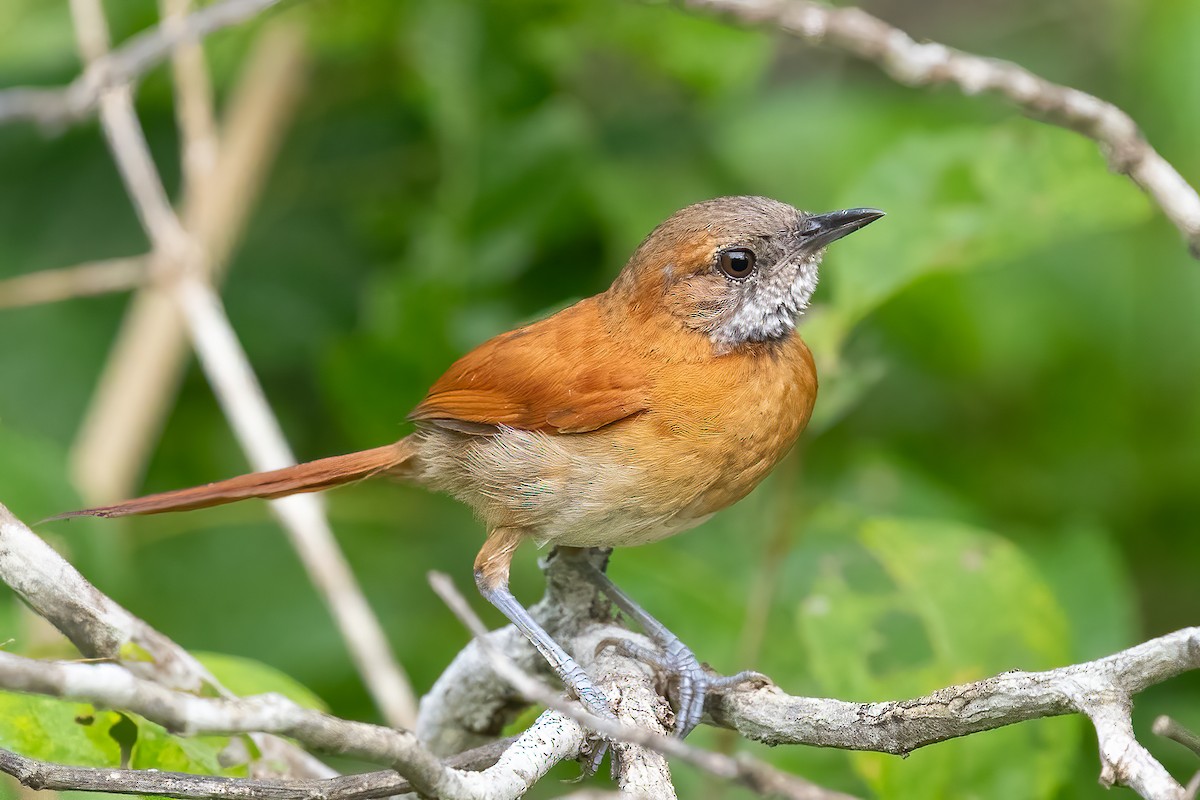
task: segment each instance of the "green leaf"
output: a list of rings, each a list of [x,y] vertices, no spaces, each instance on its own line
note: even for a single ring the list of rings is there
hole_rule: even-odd
[[[813,351],[822,375],[822,402],[817,406],[814,430],[824,430],[853,408],[883,374],[878,365],[847,365],[841,359],[841,351],[852,329],[895,295],[918,280],[941,271],[970,269],[1012,259],[1054,242],[1106,229],[1132,226],[1149,217],[1151,204],[1129,182],[1104,170],[1101,156],[1093,143],[1081,136],[1022,120],[987,128],[968,128],[939,133],[922,132],[902,140],[880,156],[843,197],[842,206],[879,206],[890,215],[868,231],[837,244],[823,273],[820,313],[805,321],[802,332]]]
[[[226,654],[198,652],[193,654],[225,687],[238,696],[245,696],[268,693],[281,694],[301,706],[327,712],[329,707],[313,692],[294,679],[275,668],[254,660]]]
[[[799,628],[823,693],[847,700],[878,701],[918,696],[947,685],[978,680],[1011,669],[1044,669],[1069,663],[1070,649],[1067,621],[1054,596],[1028,559],[1006,539],[959,524],[899,518],[876,518],[843,524],[842,538],[819,558],[819,568],[799,615]],[[1078,719],[1028,723],[921,749],[905,760],[882,754],[851,753],[852,767],[880,797],[928,799],[962,797],[965,786],[981,797],[1050,798],[1068,777],[1080,736]]]
[[[1071,662],[1079,662],[1104,657],[1135,643],[1139,636],[1136,597],[1128,567],[1111,533],[1093,526],[1076,525],[1054,533],[1042,532],[1031,538],[1026,546],[1061,603],[1070,622],[1074,645]]]
[[[823,273],[844,333],[902,289],[923,276],[939,271],[972,268],[1001,260],[1010,261],[1047,244],[1101,230],[1131,226],[1149,217],[1150,204],[1130,182],[1107,171],[1094,143],[1069,131],[1019,120],[989,128],[970,128],[941,133],[924,133],[902,140],[878,159],[844,195],[845,206],[873,205],[888,211],[890,216],[863,234],[837,244],[833,265]]]
[[[162,727],[139,716],[119,711],[97,710],[91,704],[73,702],[45,696],[0,692],[0,747],[40,760],[90,767],[122,767],[219,775],[237,774],[240,770],[222,769],[218,755],[229,743],[229,737],[207,736],[185,738],[170,734]]]
[[[0,747],[37,759],[81,766],[119,766],[121,751],[118,741],[109,735],[109,730],[120,718],[119,714],[109,711],[97,711],[89,704],[69,702],[49,697],[0,692]]]
[[[221,752],[230,742],[230,737],[210,736],[180,737],[170,734],[163,727],[131,714],[130,718],[137,723],[137,738],[131,752],[130,767],[136,769],[152,769],[214,775],[239,775],[245,772],[244,768],[222,768],[219,757]]]

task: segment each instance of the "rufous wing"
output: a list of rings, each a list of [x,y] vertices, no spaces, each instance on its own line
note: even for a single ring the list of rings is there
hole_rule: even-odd
[[[433,385],[426,397],[409,416],[409,420],[433,423],[468,431],[504,426],[520,429],[568,434],[595,430],[648,409],[648,378],[640,359],[614,348],[594,298],[583,301],[547,319],[491,339],[462,357]]]

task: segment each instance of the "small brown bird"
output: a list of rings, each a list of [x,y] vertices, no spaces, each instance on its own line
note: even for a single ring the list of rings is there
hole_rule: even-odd
[[[825,246],[884,215],[869,207],[813,215],[768,198],[743,196],[716,199],[683,208],[645,238],[609,289],[541,321],[491,339],[461,358],[439,379],[409,417],[417,427],[411,435],[383,447],[63,515],[122,516],[201,508],[254,497],[271,498],[312,491],[385,474],[450,494],[471,506],[487,526],[488,536],[474,563],[478,590],[526,635],[572,692],[595,713],[611,715],[606,699],[576,662],[535,621],[508,589],[509,567],[516,548],[526,539],[567,548],[607,548],[652,542],[693,527],[747,495],[785,455],[809,421],[818,389],[813,357],[794,329],[816,286]],[[580,571],[638,623],[663,652],[642,655],[679,676],[676,736],[686,736],[701,719],[706,691],[714,685],[685,646],[593,566]]]

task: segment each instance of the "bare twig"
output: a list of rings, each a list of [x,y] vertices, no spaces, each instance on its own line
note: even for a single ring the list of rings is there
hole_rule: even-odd
[[[170,688],[196,692],[209,688],[226,697],[232,696],[190,653],[100,592],[54,550],[0,504],[0,579],[37,613],[61,631],[84,656],[120,663],[137,675]],[[273,759],[287,763],[293,775],[300,777],[327,777],[333,773],[328,767],[285,742],[271,737],[258,737],[256,741],[262,751]]]
[[[208,698],[177,692],[134,676],[120,665],[37,661],[0,651],[0,684],[10,690],[43,694],[133,711],[179,734],[236,734],[258,731],[290,736],[317,750],[392,765],[421,791],[433,790],[445,769],[405,731],[340,720],[299,706],[279,695],[261,695],[242,699]]]
[[[477,772],[446,767],[408,731],[345,720],[299,706],[281,695],[269,694],[237,699],[196,697],[137,678],[119,665],[40,661],[0,652],[0,685],[10,690],[42,694],[133,711],[175,732],[187,735],[235,735],[254,731],[288,736],[317,751],[388,765],[410,781],[414,790],[444,800],[511,800],[522,795],[555,763],[578,752],[584,740],[579,726],[556,712],[548,712],[504,750],[493,766]]]
[[[54,550],[0,504],[0,579],[37,613],[56,627],[87,657],[117,661],[128,659],[130,669],[165,686],[198,692],[205,686],[219,686],[206,669],[182,648],[100,592]]]
[[[1098,703],[1114,703],[1200,666],[1200,628],[1186,628],[1099,660],[1042,672],[1011,671],[982,681],[945,688],[925,697],[901,701],[873,703],[794,697],[774,686],[715,694],[708,708],[716,724],[734,729],[753,740],[771,744],[800,744],[901,754],[938,742],[1033,719],[1073,713],[1086,713]]]
[[[1172,740],[1186,747],[1194,753],[1200,756],[1200,736],[1169,716],[1162,715],[1156,718],[1153,724],[1152,730],[1155,734]]]
[[[0,309],[35,305],[132,289],[144,284],[148,274],[149,256],[133,256],[101,260],[58,269],[44,270],[0,281]]]
[[[1077,132],[1099,143],[1111,169],[1130,178],[1151,197],[1184,237],[1192,255],[1200,260],[1200,195],[1144,138],[1134,121],[1118,107],[1086,93],[1047,80],[1012,62],[978,56],[935,43],[917,43],[905,32],[855,7],[835,8],[809,0],[681,0],[690,9],[723,13],[744,24],[770,25],[814,45],[828,45],[875,64],[900,83],[911,86],[953,84],[969,96],[989,91],[1002,95],[1028,115]]]
[[[19,87],[0,91],[0,124],[18,120],[31,120],[49,126],[63,125],[83,118],[96,108],[105,90],[134,83],[146,72],[167,58],[176,47],[183,43],[194,42],[216,31],[249,20],[281,0],[219,0],[185,17],[182,23],[166,22],[132,38],[117,50],[97,58],[67,87],[50,89],[29,87]]]
[[[748,738],[770,744],[802,744],[903,754],[930,744],[1033,719],[1072,713],[1086,714],[1096,727],[1099,739],[1103,782],[1129,786],[1145,798],[1181,798],[1184,790],[1134,738],[1129,720],[1130,698],[1141,691],[1190,670],[1200,669],[1200,628],[1189,627],[1096,661],[1038,673],[1014,671],[975,683],[949,687],[922,698],[887,703],[854,703],[837,700],[791,697],[772,685],[752,691],[728,692],[710,699],[709,710],[716,724],[734,729]]]
[[[37,790],[81,791],[173,797],[185,800],[369,800],[405,794],[412,791],[412,784],[393,770],[386,770],[322,779],[247,779],[165,772],[155,770],[76,767],[39,761],[0,748],[0,771],[14,777],[24,786]],[[485,769],[495,764],[502,754],[517,740],[511,737],[444,759],[443,764],[448,767],[473,771]]]
[[[174,213],[150,155],[126,85],[101,91],[100,116],[111,150],[139,217],[155,249],[174,276],[167,285],[187,321],[188,331],[203,368],[253,468],[270,471],[296,462],[214,290],[204,279],[210,272],[208,256]],[[392,655],[382,629],[361,592],[333,536],[320,501],[312,495],[303,495],[272,501],[272,509],[290,537],[318,591],[329,606],[362,677],[384,715],[392,724],[411,727],[416,718],[416,701],[407,678]],[[108,42],[100,0],[72,0],[83,55],[90,64],[101,57]]]

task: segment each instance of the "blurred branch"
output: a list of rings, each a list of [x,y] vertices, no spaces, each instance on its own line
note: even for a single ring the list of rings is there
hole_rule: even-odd
[[[1166,715],[1157,717],[1153,725],[1152,730],[1155,734],[1172,740],[1186,747],[1200,757],[1200,736],[1194,732],[1182,725],[1172,718]]]
[[[165,418],[189,353],[185,325],[167,287],[155,283],[140,290],[131,301],[71,454],[73,478],[88,504],[111,502],[131,495]],[[183,204],[183,224],[207,257],[203,265],[214,284],[220,282],[233,249],[261,187],[298,95],[304,71],[302,33],[280,23],[268,27],[255,43],[228,102],[215,168],[208,179],[188,179]]]
[[[299,494],[270,501],[272,511],[283,525],[309,576],[331,612],[361,676],[386,719],[393,725],[412,728],[416,718],[416,700],[407,677],[392,655],[382,628],[374,615],[334,537],[321,498],[311,494]],[[276,469],[295,463],[278,422],[273,415],[215,292],[207,284],[185,277],[177,282],[176,296],[186,316],[195,347],[221,405],[253,467],[260,471]]]
[[[991,91],[1000,94],[1030,116],[1077,132],[1099,143],[1111,170],[1128,176],[1145,191],[1183,235],[1193,257],[1200,259],[1200,194],[1146,141],[1135,122],[1121,109],[1084,92],[1053,83],[1012,62],[974,55],[936,43],[918,43],[903,31],[856,7],[835,8],[807,0],[680,0],[689,9],[722,13],[743,24],[772,26],[812,44],[830,46],[875,64],[896,81],[909,86],[954,85],[969,96]]]
[[[202,47],[198,39],[178,44],[172,55],[172,70],[175,93],[177,124],[181,134],[181,159],[185,199],[204,195],[209,181],[215,173],[218,154],[218,135],[215,117],[213,92]],[[192,0],[160,0],[159,5],[164,28],[173,29],[186,25],[187,14],[192,8]]]
[[[142,285],[146,280],[149,270],[149,256],[120,257],[85,263],[70,267],[45,270],[0,280],[0,309],[35,305],[132,289]]]
[[[0,91],[0,124],[20,120],[31,120],[46,126],[60,126],[82,119],[97,107],[103,93],[107,90],[134,83],[146,72],[163,61],[181,44],[195,42],[216,31],[249,20],[281,0],[219,0],[181,19],[166,19],[157,26],[130,39],[117,50],[93,58],[80,75],[65,88],[16,87]]]
[[[149,332],[164,375],[177,374],[179,348],[163,335],[179,327],[173,315],[181,311],[200,363],[252,467],[260,471],[294,465],[295,459],[215,292],[208,280],[215,264],[205,245],[228,243],[230,236],[225,229],[239,225],[248,206],[241,204],[238,216],[213,212],[194,220],[199,235],[194,235],[174,212],[154,164],[132,103],[132,92],[128,84],[102,90],[99,99],[100,118],[110,149],[164,274],[164,291],[177,308],[165,307],[165,298],[155,294],[153,321],[162,328]],[[272,501],[271,508],[287,532],[317,590],[324,599],[374,700],[391,724],[411,727],[416,715],[416,701],[406,675],[392,655],[381,626],[373,614],[335,540],[320,500],[310,494]],[[103,58],[109,37],[99,0],[71,0],[81,54],[90,65]],[[207,190],[194,199],[197,216],[240,195],[224,192],[215,177],[191,186]],[[129,383],[104,381],[114,413],[134,425],[145,425],[127,412],[126,386],[138,384],[135,376],[125,376]],[[90,443],[80,456],[81,472],[87,476],[112,454]],[[113,431],[92,418],[84,432],[100,431],[86,443],[112,441]],[[293,31],[285,40],[288,65],[296,61],[300,39]],[[231,171],[252,166],[239,160],[224,164],[218,152],[218,164]],[[144,361],[128,361],[130,372],[141,371]],[[132,340],[132,353],[141,351],[140,340]],[[202,63],[192,62],[187,70],[202,69]],[[185,141],[198,131],[185,131]]]

